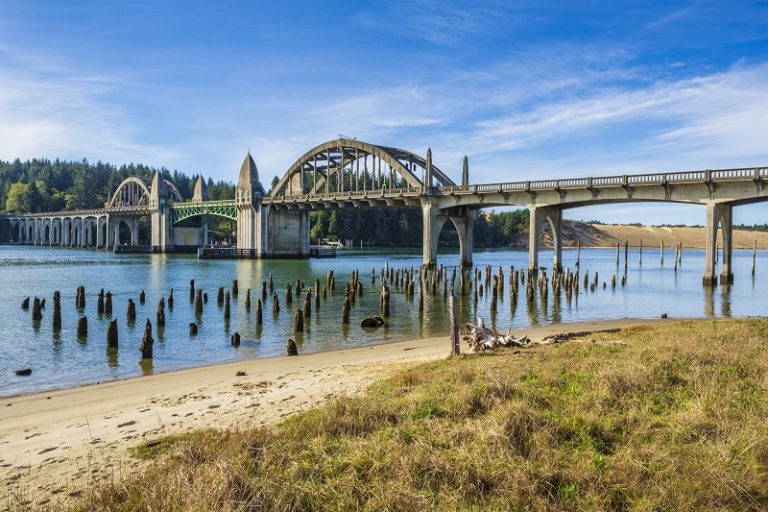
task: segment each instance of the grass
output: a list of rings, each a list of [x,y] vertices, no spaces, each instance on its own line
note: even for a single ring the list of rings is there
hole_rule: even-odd
[[[201,432],[185,439],[177,437],[138,450],[138,454],[154,459],[147,469],[123,482],[91,491],[74,510],[125,511],[453,510],[766,510],[768,499],[768,320],[681,322],[658,327],[641,326],[583,341],[532,349],[460,357],[413,367],[379,383],[364,396],[340,399],[269,428]]]

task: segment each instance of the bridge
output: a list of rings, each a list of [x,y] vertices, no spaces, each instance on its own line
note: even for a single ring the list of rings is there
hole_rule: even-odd
[[[461,265],[472,266],[472,245],[473,211],[487,207],[522,206],[530,211],[529,268],[538,268],[540,239],[544,224],[549,224],[553,239],[553,267],[562,266],[562,216],[565,209],[594,205],[633,202],[668,202],[696,204],[706,208],[706,226],[704,284],[716,284],[717,232],[722,234],[723,250],[720,282],[732,282],[732,215],[733,207],[767,200],[768,168],[763,167],[548,180],[534,180],[470,185],[468,160],[465,156],[459,185],[433,164],[430,148],[423,157],[405,150],[342,138],[318,145],[304,154],[288,169],[268,196],[264,192],[253,157],[248,153],[241,167],[233,200],[209,201],[204,179],[198,177],[192,198],[185,200],[176,186],[156,173],[151,183],[135,177],[124,179],[102,209],[24,214],[7,214],[3,217],[11,224],[12,243],[108,248],[121,244],[138,244],[139,220],[150,218],[152,250],[165,253],[185,247],[195,247],[208,244],[208,218],[212,216],[230,219],[237,224],[237,247],[263,258],[309,258],[310,211],[350,208],[421,208],[423,220],[423,265],[430,268],[436,264],[438,236],[448,220],[455,226],[460,246]]]

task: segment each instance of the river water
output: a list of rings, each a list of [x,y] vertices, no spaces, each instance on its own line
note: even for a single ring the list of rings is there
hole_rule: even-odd
[[[418,298],[407,298],[401,290],[392,288],[391,316],[386,327],[369,333],[360,329],[360,319],[379,310],[378,284],[371,286],[372,268],[420,266],[420,252],[413,250],[383,251],[340,251],[336,259],[286,260],[200,260],[188,255],[118,255],[96,250],[10,246],[0,247],[0,396],[54,389],[197,366],[283,354],[288,337],[297,339],[300,353],[304,353],[448,334],[447,305],[442,293],[426,296],[423,314],[418,313]],[[623,252],[618,267],[614,249],[582,249],[580,271],[599,272],[601,285],[593,292],[583,289],[571,300],[549,293],[548,300],[527,304],[523,289],[516,304],[508,298],[509,285],[495,312],[491,312],[489,293],[476,301],[469,295],[458,298],[460,322],[479,316],[498,329],[524,333],[528,325],[628,317],[657,318],[664,312],[671,317],[732,316],[759,316],[768,312],[764,298],[768,289],[768,253],[758,252],[756,278],[751,275],[752,251],[734,251],[734,285],[709,291],[702,287],[703,250],[684,250],[681,269],[673,269],[674,249],[666,250],[664,267],[660,264],[659,251],[645,249],[640,267],[638,250],[629,250],[626,287],[610,288],[611,275],[624,272]],[[320,301],[319,312],[314,309],[302,335],[293,333],[293,310],[304,301],[294,300],[292,309],[285,304],[285,284],[301,279],[308,287],[319,277],[323,287],[328,270],[336,272],[337,291]],[[174,309],[166,311],[166,327],[160,331],[154,330],[154,360],[142,362],[138,348],[147,317],[154,324],[158,301],[174,288]],[[479,251],[475,252],[475,266],[503,266],[506,280],[511,265],[518,269],[527,267],[527,251]],[[365,295],[353,306],[350,325],[343,326],[340,320],[344,287],[354,269],[360,270]],[[263,326],[255,325],[255,303],[261,295],[261,284],[272,275],[282,306],[278,315],[272,315],[271,298],[265,303]],[[190,278],[209,295],[196,337],[189,336],[189,323],[196,320],[188,292]],[[233,279],[238,279],[240,295],[232,301],[231,319],[226,322],[215,298],[218,287],[230,288]],[[48,304],[38,325],[31,320],[31,312],[20,309],[26,296],[46,298]],[[97,293],[102,288],[113,295],[113,316],[96,315]],[[57,334],[52,329],[53,292],[57,289],[62,295],[62,330]],[[120,341],[118,350],[107,350],[105,334],[110,319],[117,319]],[[76,321],[81,314],[87,315],[90,329],[86,340],[76,338]],[[87,302],[83,313],[75,308],[75,292],[79,285],[86,286]],[[438,257],[441,265],[456,266],[459,254],[445,251]],[[136,302],[137,322],[125,321],[128,298]],[[565,249],[563,266],[575,268],[576,250]],[[237,330],[242,336],[241,347],[230,346],[230,335]],[[249,314],[245,309],[245,295],[251,287],[253,306]],[[541,250],[541,264],[551,264],[551,251]],[[32,368],[32,376],[15,376],[15,369]],[[140,304],[138,298],[141,289],[146,292],[146,304]]]

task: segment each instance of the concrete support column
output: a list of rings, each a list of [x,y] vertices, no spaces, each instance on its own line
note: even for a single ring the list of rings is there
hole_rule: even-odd
[[[459,216],[451,216],[450,218],[454,225],[458,235],[460,247],[460,264],[462,268],[468,268],[473,266],[473,231],[474,217],[472,211],[467,211],[465,215]]]
[[[733,283],[732,264],[732,205],[728,203],[711,203],[707,204],[705,243],[705,266],[703,280],[703,285],[713,285],[717,284],[716,266],[717,238],[718,230],[722,228],[723,250],[722,266],[720,277],[720,283]]]
[[[96,221],[96,249],[100,248],[104,246],[104,239],[102,227],[104,222],[103,217],[98,217]]]
[[[437,243],[442,226],[449,217],[438,215],[439,210],[434,202],[428,198],[423,197],[421,200],[423,217],[423,236],[422,243],[423,251],[422,268],[434,268],[437,263]]]
[[[529,220],[529,269],[534,270],[539,267],[538,252],[541,232],[545,222],[548,222],[552,233],[553,247],[553,268],[558,269],[562,269],[562,233],[561,229],[562,219],[562,208],[558,206],[529,206],[530,219]]]
[[[131,245],[139,245],[139,217],[133,217],[131,224]]]
[[[201,237],[202,245],[204,246],[208,245],[209,236],[208,229],[208,214],[202,216],[201,227]]]

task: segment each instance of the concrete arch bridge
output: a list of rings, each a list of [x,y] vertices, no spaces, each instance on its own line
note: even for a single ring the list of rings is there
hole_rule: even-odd
[[[207,220],[209,216],[225,217],[237,223],[237,246],[245,256],[267,258],[301,258],[309,256],[310,211],[351,208],[411,208],[423,211],[423,265],[432,266],[436,264],[438,235],[447,221],[454,223],[459,238],[461,264],[472,265],[472,227],[474,210],[497,206],[521,206],[530,210],[529,268],[537,268],[539,239],[545,222],[551,227],[554,245],[554,267],[562,265],[562,214],[565,209],[602,204],[634,202],[672,202],[702,205],[707,210],[705,283],[715,283],[716,236],[721,230],[723,241],[722,281],[732,281],[732,211],[735,206],[767,200],[768,168],[763,167],[548,180],[532,180],[486,184],[469,184],[468,160],[465,156],[459,185],[433,163],[430,149],[423,157],[405,150],[342,138],[317,145],[303,155],[286,171],[268,197],[259,179],[258,168],[249,153],[242,163],[233,200],[209,201],[202,176],[197,181],[192,199],[184,200],[176,186],[156,174],[150,184],[134,177],[123,181],[102,210],[5,215],[12,228],[12,242],[41,245],[65,245],[111,247],[118,243],[137,244],[138,219],[143,216],[151,217],[151,246],[154,251],[163,252],[207,244]]]

